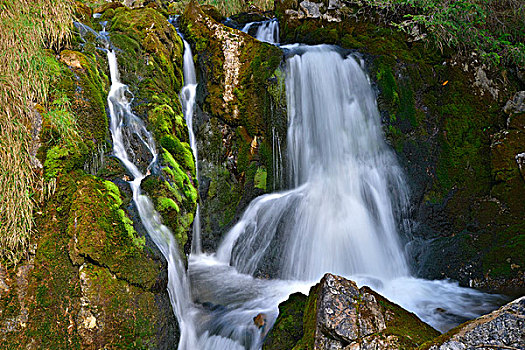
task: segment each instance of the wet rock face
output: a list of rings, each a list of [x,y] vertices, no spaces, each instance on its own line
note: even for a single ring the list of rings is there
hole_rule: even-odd
[[[435,330],[421,321],[413,314],[392,303],[367,287],[359,289],[355,282],[327,273],[316,286],[312,287],[307,298],[296,294],[292,295],[289,300],[279,306],[280,314],[262,349],[386,349],[415,348],[440,334]]]
[[[257,196],[278,188],[274,169],[276,165],[274,158],[277,153],[276,144],[286,145],[284,137],[276,141],[275,135],[286,135],[286,113],[282,75],[278,70],[283,54],[275,46],[260,42],[240,31],[218,23],[207,10],[192,1],[187,8],[180,21],[181,30],[192,47],[192,52],[196,57],[196,67],[198,72],[197,107],[195,127],[199,156],[199,184],[202,236],[204,250],[211,251],[215,250],[222,237],[234,224],[251,200]],[[286,150],[279,148],[282,153]]]
[[[521,297],[493,312],[463,325],[436,339],[433,344],[428,348],[431,350],[442,350],[455,349],[459,350],[468,349],[521,349],[525,348],[525,297]]]

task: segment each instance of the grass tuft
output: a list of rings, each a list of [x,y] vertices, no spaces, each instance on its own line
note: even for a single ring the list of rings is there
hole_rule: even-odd
[[[8,0],[0,2],[0,69],[0,261],[9,264],[16,264],[26,255],[33,229],[33,211],[41,195],[43,183],[39,174],[34,170],[38,168],[33,141],[37,137],[36,132],[39,117],[35,107],[39,104],[46,106],[51,81],[56,74],[55,65],[49,64],[49,57],[44,48],[57,50],[69,40],[70,26],[72,15],[72,5],[70,0]]]

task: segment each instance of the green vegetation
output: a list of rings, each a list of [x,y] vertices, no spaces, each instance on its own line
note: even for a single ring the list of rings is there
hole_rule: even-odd
[[[363,3],[379,9],[388,15],[394,26],[402,29],[408,33],[413,33],[417,26],[424,28],[424,32],[430,36],[431,41],[442,51],[448,48],[467,52],[475,50],[480,53],[483,58],[494,64],[506,63],[524,67],[525,61],[525,2],[517,0],[364,0]]]
[[[56,64],[52,64],[53,59],[45,53],[44,48],[60,48],[69,38],[69,32],[72,15],[69,0],[12,0],[0,2],[0,51],[1,55],[0,66],[0,224],[0,260],[9,264],[15,264],[23,258],[34,230],[32,217],[34,208],[38,204],[41,185],[40,178],[35,172],[35,162],[33,149],[34,135],[33,131],[37,123],[39,107],[35,104],[46,105],[51,83],[56,75]],[[72,123],[68,115],[64,102],[60,112],[55,112],[52,118],[55,123],[63,126],[62,133],[67,134]]]

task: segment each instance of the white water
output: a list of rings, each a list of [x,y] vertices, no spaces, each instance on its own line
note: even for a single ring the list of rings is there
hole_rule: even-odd
[[[402,214],[408,200],[407,190],[395,158],[383,142],[375,99],[365,74],[353,58],[344,59],[332,46],[297,47],[298,53],[287,60],[287,76],[286,81],[289,125],[288,132],[288,155],[294,189],[284,193],[264,196],[255,200],[220,248],[218,255],[225,261],[231,258],[231,262],[241,272],[252,274],[268,259],[267,252],[273,239],[282,247],[279,277],[298,280],[317,281],[327,272],[346,276],[362,274],[385,278],[408,276],[408,268],[399,243],[394,210]]]
[[[197,82],[193,57],[190,45],[183,39],[184,46],[183,65],[183,71],[184,85],[180,94],[180,99],[183,110],[183,114],[188,128],[189,133],[190,145],[194,156],[196,172],[196,178],[199,179],[198,162],[198,153],[196,140],[194,132],[193,122],[197,83]],[[199,203],[197,207],[193,223],[192,253],[199,253],[202,251],[201,244],[200,209]]]
[[[133,194],[133,198],[141,220],[148,233],[168,262],[168,291],[173,310],[178,320],[181,334],[180,349],[197,349],[195,342],[196,337],[193,322],[194,309],[191,301],[189,285],[182,260],[179,254],[179,249],[172,233],[169,228],[162,224],[160,214],[155,211],[153,204],[148,196],[141,194],[140,184],[157,160],[156,146],[151,134],[147,131],[143,122],[132,111],[130,105],[130,98],[131,94],[126,86],[120,82],[117,61],[115,51],[108,51],[108,57],[111,79],[111,88],[107,98],[110,112],[110,129],[114,147],[113,154],[121,160],[133,177],[133,180],[129,181]],[[133,162],[133,158],[129,153],[130,148],[127,142],[131,134],[137,136],[151,154],[152,159],[144,175]]]
[[[256,32],[254,36],[257,39],[261,41],[270,43],[275,44],[279,42],[279,25],[276,19],[269,20],[260,22],[251,22],[246,24],[242,29],[243,32],[248,33],[253,26],[258,26]]]
[[[429,281],[411,277],[399,239],[398,227],[402,227],[408,201],[407,188],[400,169],[393,154],[384,143],[375,98],[366,74],[352,57],[344,57],[335,47],[323,45],[311,47],[295,45],[284,48],[288,51],[286,79],[289,124],[288,153],[293,190],[261,196],[251,203],[240,220],[227,235],[213,257],[194,257],[190,263],[190,279],[194,288],[208,290],[205,300],[216,300],[218,304],[230,303],[224,296],[234,290],[241,294],[252,285],[274,283],[279,286],[279,279],[270,281],[251,279],[249,275],[272,275],[295,288],[304,290],[306,285],[314,284],[328,271],[357,281],[360,286],[368,285],[391,300],[416,313],[425,321],[442,331],[491,310],[498,298],[465,288],[448,281]],[[234,271],[249,281],[237,287],[234,282],[219,282],[224,278],[211,269],[207,269],[204,259]],[[273,322],[277,304],[269,311],[269,324]],[[255,316],[261,309],[254,308],[249,315]],[[244,302],[243,308],[249,307],[250,303]],[[285,290],[279,289],[280,297]]]

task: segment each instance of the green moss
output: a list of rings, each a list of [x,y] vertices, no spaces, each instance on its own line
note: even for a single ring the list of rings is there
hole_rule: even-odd
[[[144,248],[145,241],[143,237],[137,237],[131,221],[120,207],[122,203],[118,189],[115,185],[110,185],[106,182],[101,182],[92,177],[85,176],[78,180],[78,188],[71,205],[68,233],[74,239],[73,252],[80,257],[88,257],[102,266],[106,266],[118,277],[139,285],[151,287],[155,281],[159,267],[152,263],[146,258]]]
[[[279,315],[274,325],[267,338],[267,340],[263,345],[263,349],[280,350],[287,350],[292,349],[303,336],[303,329],[302,320],[304,316],[304,311],[307,299],[307,297],[300,293],[294,293],[284,302],[279,305]]]
[[[155,347],[156,339],[155,321],[157,321],[155,299],[154,293],[145,292],[135,286],[131,286],[125,282],[114,278],[108,270],[99,266],[85,265],[81,272],[85,284],[84,291],[88,300],[96,301],[93,312],[98,319],[103,319],[105,334],[99,336],[104,343],[105,347],[127,349],[149,349]],[[118,332],[119,337],[115,337],[113,332]]]
[[[383,313],[390,316],[385,318],[386,322],[386,329],[381,333],[384,335],[394,335],[398,337],[402,346],[401,348],[410,349],[416,348],[424,343],[437,337],[440,333],[425,323],[424,323],[414,314],[387,300],[387,299],[376,293],[367,287],[365,287],[360,290],[364,292],[372,293],[381,307]]]
[[[158,204],[157,209],[161,212],[172,209],[178,212],[180,212],[179,206],[170,198],[162,197],[157,198]]]
[[[114,204],[113,205],[117,208],[118,208],[122,205],[122,201],[120,196],[120,192],[118,188],[113,182],[109,181],[104,181],[104,185],[108,195],[114,200]]]
[[[161,146],[169,152],[181,166],[187,169],[195,169],[195,165],[193,155],[191,148],[188,143],[182,142],[178,139],[170,135],[164,135],[160,141]]]
[[[523,254],[525,250],[525,223],[519,223],[509,227],[495,235],[491,243],[489,252],[483,256],[483,271],[493,277],[512,277],[519,270],[523,271],[525,268],[525,258]]]
[[[61,174],[65,173],[81,166],[82,166],[86,158],[87,148],[84,143],[80,142],[75,145],[71,144],[66,147],[56,146],[48,149],[44,165],[44,178],[48,180],[56,178]]]
[[[300,341],[296,344],[292,350],[313,350],[315,347],[315,338],[317,326],[318,295],[320,294],[321,284],[318,284],[311,288],[309,294],[304,311],[303,322],[303,336]]]

